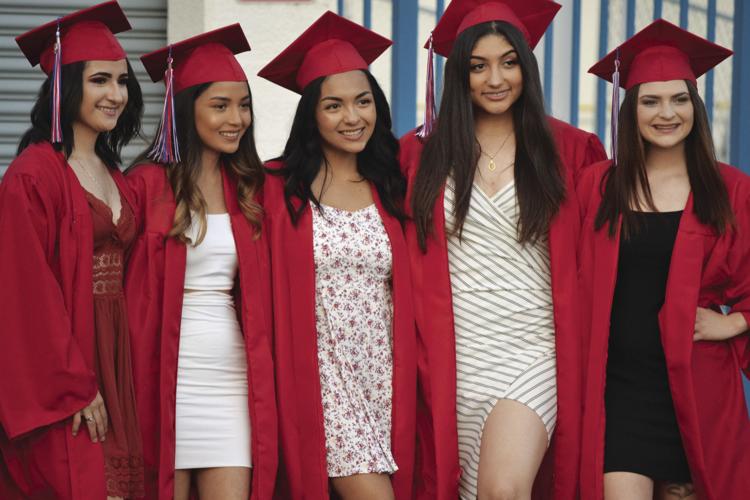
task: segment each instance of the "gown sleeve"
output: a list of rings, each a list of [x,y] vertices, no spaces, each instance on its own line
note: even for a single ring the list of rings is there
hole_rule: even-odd
[[[55,201],[62,196],[48,186],[40,186],[41,182],[33,176],[9,173],[0,186],[0,267],[0,365],[5,373],[0,378],[0,423],[8,436],[14,438],[37,428],[65,419],[89,404],[97,391],[95,375],[89,367],[73,335],[70,318],[56,273],[59,269],[58,210]]]
[[[728,255],[727,264],[730,274],[730,283],[725,292],[726,302],[731,308],[731,312],[739,312],[743,315],[748,325],[750,325],[750,195],[744,195],[744,200],[735,211],[736,226],[734,240]],[[750,334],[746,332],[735,339],[740,351],[741,365],[746,374],[750,377]]]

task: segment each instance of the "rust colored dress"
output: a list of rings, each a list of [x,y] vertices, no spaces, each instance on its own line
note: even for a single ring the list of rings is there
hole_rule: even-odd
[[[94,237],[93,272],[94,316],[96,337],[96,369],[100,392],[104,400],[109,419],[106,439],[103,443],[107,495],[127,498],[144,497],[144,472],[141,439],[137,418],[132,372],[130,345],[125,301],[123,290],[123,270],[124,254],[136,236],[136,225],[133,213],[123,197],[121,213],[115,226],[112,211],[104,202],[87,192],[86,196],[91,210]]]

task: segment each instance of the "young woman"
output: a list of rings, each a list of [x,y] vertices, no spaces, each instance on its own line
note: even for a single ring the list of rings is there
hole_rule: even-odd
[[[0,187],[0,278],[0,363],[5,369],[0,381],[0,498],[31,498],[89,499],[139,497],[143,496],[143,465],[130,360],[130,351],[122,282],[124,256],[135,235],[136,226],[130,193],[118,168],[120,149],[139,132],[143,105],[140,88],[123,51],[114,34],[131,28],[117,2],[109,2],[64,16],[16,38],[31,64],[39,63],[47,76],[31,113],[32,125],[20,141],[17,158],[11,164]]]
[[[716,160],[706,110],[696,88],[696,79],[732,53],[660,19],[634,36],[589,71],[610,80],[619,66],[620,81],[626,92],[619,116],[616,163],[604,162],[591,167],[580,180],[579,193],[584,218],[581,242],[581,299],[586,306],[585,373],[581,490],[583,499],[741,499],[750,491],[750,433],[740,371],[749,367],[746,332],[750,321],[750,177]],[[720,306],[731,307],[729,315],[721,314]]]
[[[573,499],[576,490],[580,383],[578,379],[579,325],[576,301],[576,244],[579,226],[573,182],[582,166],[607,157],[597,138],[545,115],[538,69],[532,50],[559,8],[554,2],[453,0],[431,36],[435,52],[448,57],[445,70],[444,91],[436,126],[423,144],[416,132],[408,134],[401,141],[401,160],[408,174],[408,198],[413,218],[407,231],[415,287],[417,328],[421,346],[420,387],[425,409],[418,418],[420,471],[424,498],[455,499],[530,498],[537,473],[555,430],[554,482],[538,490],[542,498]]]
[[[270,280],[267,247],[261,231],[262,212],[257,200],[263,181],[262,165],[256,153],[253,130],[252,100],[246,76],[233,54],[249,51],[249,45],[238,23],[173,44],[141,58],[153,80],[166,79],[167,99],[161,129],[149,153],[156,162],[139,164],[128,173],[128,180],[138,195],[144,224],[129,261],[126,285],[133,339],[136,392],[143,423],[148,497],[153,498],[187,500],[193,484],[200,498],[267,499],[272,495],[277,463],[276,417],[271,352]]]
[[[328,11],[259,74],[302,95],[282,158],[270,164],[263,198],[271,244],[275,330],[275,357],[282,450],[285,473],[280,479],[280,498],[328,500],[330,487],[343,500],[412,499],[416,375],[415,340],[407,250],[402,231],[405,184],[397,160],[398,142],[392,134],[389,106],[379,86],[367,68],[392,42]]]

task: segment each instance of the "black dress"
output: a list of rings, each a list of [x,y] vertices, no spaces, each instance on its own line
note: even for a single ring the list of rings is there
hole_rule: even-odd
[[[616,285],[612,309],[605,391],[606,426],[604,472],[624,471],[642,474],[655,480],[685,483],[692,481],[680,435],[668,382],[666,363],[658,323],[658,314],[664,302],[668,272],[673,248],[682,212],[644,213],[640,212],[636,214],[640,229],[628,240],[621,238]]]

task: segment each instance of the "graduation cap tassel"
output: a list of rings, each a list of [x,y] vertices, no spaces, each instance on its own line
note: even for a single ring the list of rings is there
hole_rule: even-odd
[[[611,155],[615,165],[617,165],[617,160],[618,152],[617,143],[619,124],[620,94],[620,74],[619,70],[620,66],[619,49],[617,50],[615,62],[615,70],[612,77],[613,88],[611,117]]]
[[[167,60],[167,68],[165,72],[165,83],[166,89],[160,125],[157,134],[157,139],[152,150],[149,153],[148,157],[161,163],[168,164],[180,163],[179,149],[176,126],[174,108],[174,97],[173,68],[172,66],[173,60],[170,48]]]
[[[60,24],[58,19],[56,31],[56,39],[54,49],[54,58],[52,74],[51,105],[51,142],[55,144],[63,142],[60,115],[61,87],[61,55]]]
[[[426,88],[425,111],[423,124],[419,129],[416,134],[420,139],[426,139],[432,133],[436,119],[435,92],[434,69],[434,59],[433,38],[431,33],[428,43],[428,58],[427,69]]]

